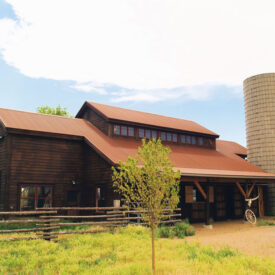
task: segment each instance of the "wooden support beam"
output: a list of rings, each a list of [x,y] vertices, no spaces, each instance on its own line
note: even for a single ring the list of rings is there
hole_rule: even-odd
[[[239,182],[240,181],[236,181],[235,183],[238,188],[243,196],[245,197],[243,198],[246,198],[246,194]]]
[[[207,198],[207,195],[206,194],[201,186],[198,181],[194,181],[195,186],[196,186],[206,201]]]
[[[205,212],[206,216],[205,223],[206,225],[210,225],[210,202],[209,204],[210,198],[209,185],[207,185],[207,195],[205,207]]]
[[[254,182],[250,188],[248,192],[247,197],[249,198],[253,190],[256,183]]]

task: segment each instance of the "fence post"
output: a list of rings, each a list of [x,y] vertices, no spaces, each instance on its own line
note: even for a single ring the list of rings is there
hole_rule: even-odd
[[[140,220],[141,216],[141,214],[139,211],[137,214],[138,220],[137,218],[137,223],[140,224],[141,222],[141,218]],[[139,209],[140,207],[140,203],[139,201],[137,206],[138,206]]]
[[[38,218],[42,220],[40,224],[37,224],[37,226],[39,226],[43,228],[42,233],[42,238],[45,240],[50,241],[52,239],[51,230],[52,232],[51,225],[51,213],[46,213],[41,216]]]

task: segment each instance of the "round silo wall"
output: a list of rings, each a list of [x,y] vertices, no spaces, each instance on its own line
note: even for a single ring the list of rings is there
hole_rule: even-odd
[[[257,75],[247,78],[244,82],[244,98],[245,108],[246,128],[246,132],[248,156],[248,161],[258,166],[267,172],[275,173],[275,73],[268,73]],[[267,210],[266,208],[268,214],[275,214],[275,184],[270,184],[268,187]]]

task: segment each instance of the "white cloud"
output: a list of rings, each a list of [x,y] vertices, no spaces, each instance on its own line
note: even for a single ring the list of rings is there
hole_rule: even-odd
[[[71,88],[79,90],[85,92],[94,92],[101,95],[107,95],[108,93],[105,89],[97,87],[96,86],[94,83],[80,83],[78,84],[72,85]]]
[[[172,91],[163,91],[165,92],[157,91],[145,91],[147,92],[141,91],[129,91],[125,93],[125,91],[121,92],[123,93],[112,93],[117,97],[110,99],[114,102],[129,102],[133,101],[138,102],[146,102],[153,103],[171,99],[175,99],[180,97],[180,94],[176,92]]]
[[[177,87],[190,86],[189,92],[184,92],[186,96],[195,99],[208,97],[208,90],[200,91],[191,87],[204,84],[241,85],[243,79],[251,75],[275,70],[275,19],[274,14],[275,0],[233,0],[229,1],[221,0],[168,0],[41,0],[8,0],[14,9],[19,20],[4,19],[0,20],[0,50],[5,61],[18,69],[23,74],[30,77],[40,77],[59,80],[69,80],[77,83],[74,87],[79,90],[104,94],[104,88],[99,85],[112,84],[136,92],[117,97],[117,100],[140,100],[154,102],[159,98],[166,100],[164,93],[151,92],[156,89],[161,90],[166,89],[175,98],[181,97],[182,93],[170,90]]]
[[[232,86],[230,87],[215,86],[207,85],[200,85],[196,86],[181,87],[174,89],[168,89],[148,90],[144,91],[140,90],[122,90],[110,93],[111,97],[111,101],[116,102],[145,102],[152,103],[171,100],[175,100],[177,99],[182,101],[185,100],[206,100],[210,98],[219,94],[220,90],[227,93],[229,90],[232,95],[239,95],[242,90],[241,86],[239,87]]]

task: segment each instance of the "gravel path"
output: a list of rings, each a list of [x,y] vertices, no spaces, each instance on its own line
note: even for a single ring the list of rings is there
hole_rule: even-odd
[[[196,235],[191,237],[186,238],[187,241],[192,241],[197,240],[203,245],[213,245],[217,247],[228,245],[233,248],[237,249],[241,252],[252,255],[267,256],[275,258],[275,226],[254,226],[239,220],[235,221],[217,222],[213,223],[213,229],[204,228],[202,224],[195,224],[196,231]]]

